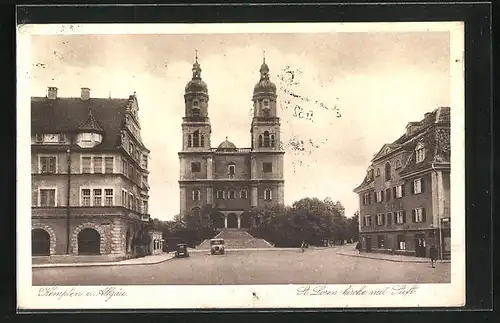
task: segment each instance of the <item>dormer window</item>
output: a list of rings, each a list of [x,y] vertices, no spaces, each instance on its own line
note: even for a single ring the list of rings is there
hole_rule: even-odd
[[[62,133],[60,133],[59,136],[59,141],[60,143],[64,143],[66,140],[66,134]]]
[[[35,141],[38,143],[43,142],[43,134],[38,134],[38,132],[35,136]]]
[[[425,149],[423,144],[421,143],[419,143],[416,148],[415,150],[416,156],[416,163],[419,163],[424,161],[425,157]]]
[[[396,160],[395,168],[397,169],[401,167],[402,165],[401,164],[401,160]]]

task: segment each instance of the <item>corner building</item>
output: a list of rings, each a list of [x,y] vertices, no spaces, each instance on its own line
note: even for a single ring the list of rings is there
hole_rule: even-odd
[[[239,148],[227,138],[215,148],[211,148],[211,137],[212,129],[209,117],[209,96],[207,86],[201,77],[201,67],[196,59],[192,69],[192,78],[185,87],[185,115],[182,121],[182,151],[178,153],[180,161],[180,216],[199,216],[202,209],[208,205],[216,211],[209,216],[218,228],[246,228],[249,224],[244,214],[252,208],[270,206],[284,203],[284,185],[283,164],[284,152],[280,148],[280,120],[277,115],[276,86],[270,81],[268,65],[264,61],[260,68],[260,79],[255,86],[252,99],[254,113],[250,128],[251,148]]]
[[[384,145],[375,155],[363,181],[354,191],[359,195],[360,207],[359,225],[360,239],[364,251],[371,252],[388,253],[428,257],[430,245],[435,245],[439,252],[440,258],[449,258],[451,254],[451,238],[450,225],[451,221],[450,204],[450,107],[442,107],[425,114],[423,119],[417,122],[409,122],[403,135],[393,142]]]
[[[147,227],[150,218],[148,210],[149,189],[148,180],[148,161],[149,151],[142,142],[138,115],[139,107],[135,93],[127,98],[92,98],[88,88],[82,88],[80,97],[58,97],[56,87],[48,87],[47,97],[31,97],[31,104],[32,239],[32,255],[37,256],[74,255],[100,255],[104,258],[118,258],[139,253],[139,241],[146,241]]]

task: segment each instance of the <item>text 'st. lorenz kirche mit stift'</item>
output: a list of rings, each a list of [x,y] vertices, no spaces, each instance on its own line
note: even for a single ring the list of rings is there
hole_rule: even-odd
[[[185,114],[182,125],[183,138],[182,149],[179,153],[180,163],[180,216],[199,216],[203,207],[207,205],[217,210],[210,215],[212,220],[217,228],[247,228],[249,224],[245,211],[255,207],[263,207],[284,203],[284,185],[283,164],[284,152],[280,148],[280,120],[276,112],[276,86],[269,80],[269,69],[264,59],[260,69],[260,79],[254,88],[253,97],[254,114],[251,124],[251,148],[238,148],[226,138],[217,148],[211,148],[211,127],[208,111],[209,96],[206,83],[201,79],[201,68],[197,58],[192,68],[193,76],[185,88]]]

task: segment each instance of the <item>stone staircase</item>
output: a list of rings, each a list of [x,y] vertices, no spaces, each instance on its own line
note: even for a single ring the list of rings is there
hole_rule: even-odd
[[[244,230],[240,229],[223,229],[220,233],[215,236],[215,238],[220,238],[225,240],[225,249],[238,249],[261,248],[274,248],[270,243],[263,239],[257,238],[254,237]],[[206,239],[195,249],[206,250],[210,250],[210,239]]]

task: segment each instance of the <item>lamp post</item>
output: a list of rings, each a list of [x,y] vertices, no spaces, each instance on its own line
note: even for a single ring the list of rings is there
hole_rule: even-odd
[[[69,147],[66,152],[67,156],[67,192],[66,207],[67,205],[66,212],[66,217],[67,239],[67,250],[66,252],[69,256],[70,252],[71,239],[70,236],[70,197],[71,175],[71,150]]]

